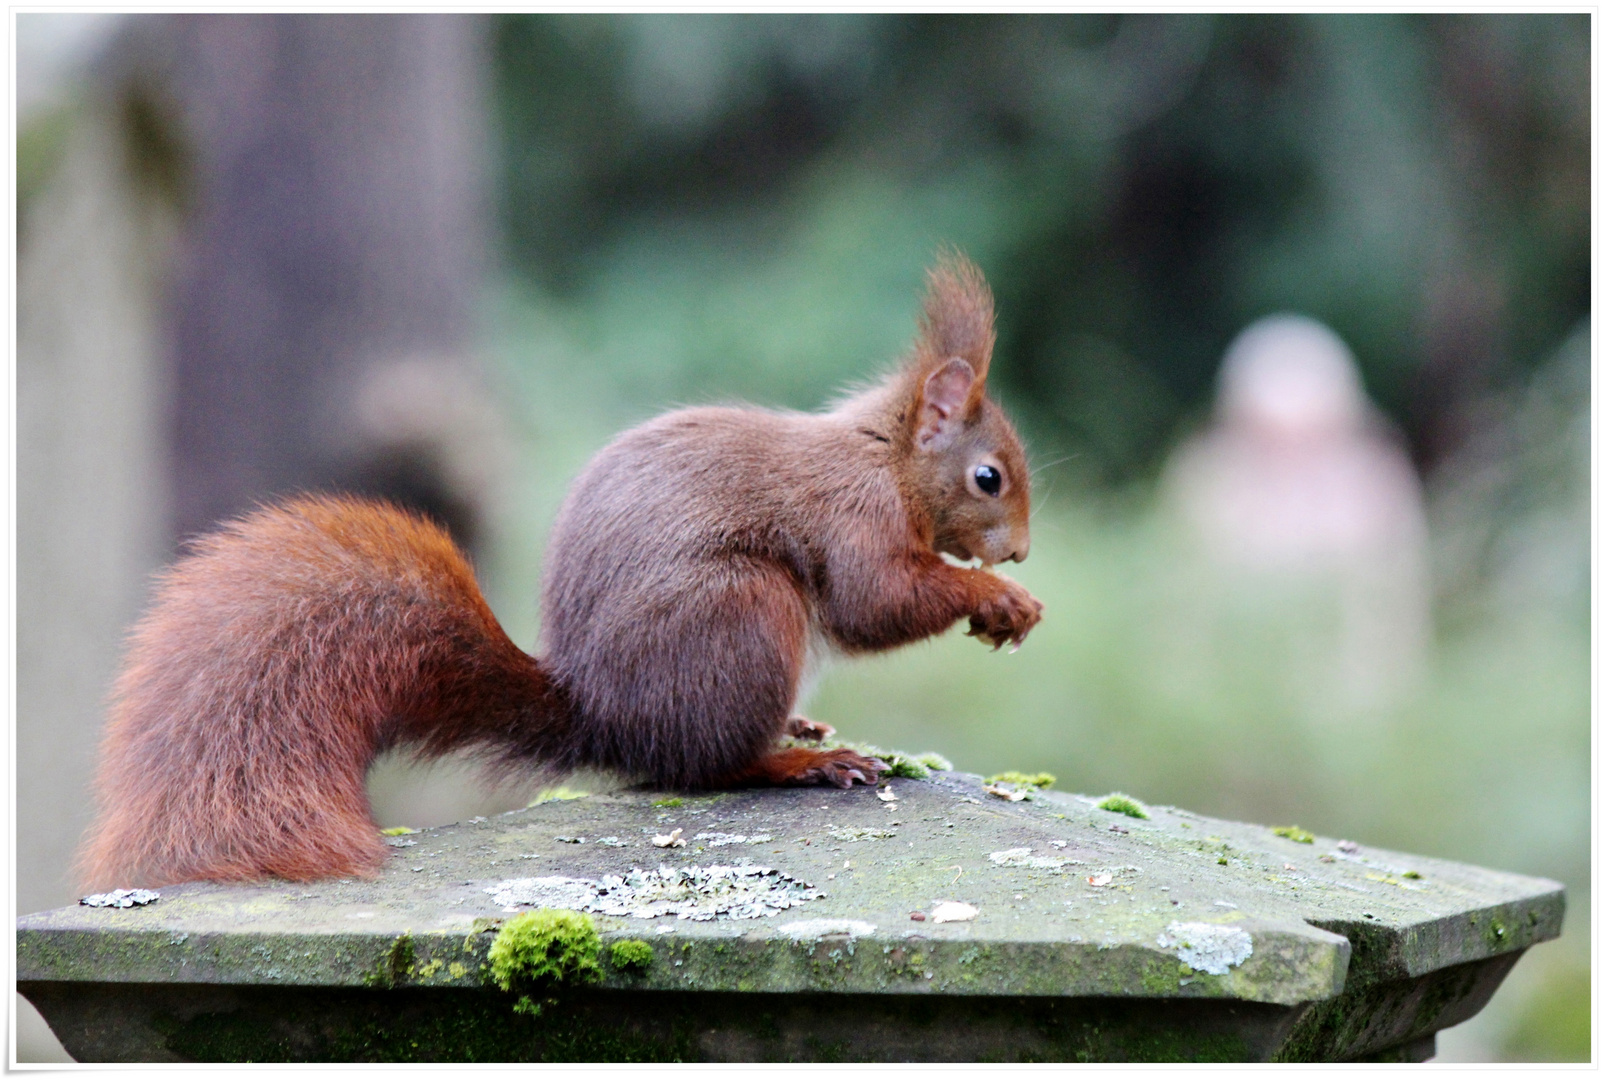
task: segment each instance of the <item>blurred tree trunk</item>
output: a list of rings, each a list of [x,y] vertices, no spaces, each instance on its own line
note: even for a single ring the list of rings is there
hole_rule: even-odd
[[[479,397],[469,359],[485,245],[481,20],[451,15],[226,15],[175,16],[149,28],[155,101],[150,137],[158,167],[170,169],[187,215],[172,286],[170,439],[173,525],[179,537],[199,531],[265,497],[295,489],[338,487],[394,496],[436,515],[467,541],[475,537],[486,454],[471,447]]]

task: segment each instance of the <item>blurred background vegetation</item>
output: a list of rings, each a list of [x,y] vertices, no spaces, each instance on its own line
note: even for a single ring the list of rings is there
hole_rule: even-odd
[[[1038,464],[1033,558],[1013,574],[1046,603],[1046,619],[1019,655],[989,654],[958,634],[832,671],[809,708],[850,738],[945,754],[967,771],[1050,770],[1067,789],[1137,798],[1560,879],[1571,891],[1565,938],[1526,957],[1484,1014],[1441,1037],[1442,1059],[1585,1060],[1590,1056],[1590,565],[1589,554],[1590,28],[1587,16],[493,16],[480,29],[492,258],[476,303],[475,349],[507,429],[500,491],[479,557],[493,604],[517,642],[535,641],[542,542],[571,476],[615,433],[672,405],[734,399],[808,410],[895,360],[911,337],[924,269],[942,244],[958,245],[980,263],[996,291],[1000,335],[992,381]],[[1203,561],[1166,499],[1177,448],[1210,426],[1219,362],[1241,329],[1276,311],[1321,319],[1352,349],[1380,430],[1406,450],[1423,490],[1431,638],[1416,675],[1391,693],[1342,707],[1312,689],[1336,630],[1333,596],[1297,583],[1248,583]],[[412,824],[520,802],[529,793],[474,794],[462,770],[393,765],[372,784],[379,814]],[[60,111],[19,133],[19,199],[46,184]]]

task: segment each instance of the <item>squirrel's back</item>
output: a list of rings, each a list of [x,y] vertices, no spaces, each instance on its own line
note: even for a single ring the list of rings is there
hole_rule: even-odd
[[[736,407],[702,407],[669,412],[623,434],[596,455],[573,484],[555,523],[544,564],[542,662],[573,704],[576,735],[585,757],[595,764],[673,785],[701,786],[764,755],[792,707],[807,643],[812,635],[826,547],[858,529],[904,537],[897,487],[877,461],[884,448],[840,416]]]
[[[102,810],[81,858],[85,878],[93,885],[159,884],[190,879],[306,878],[377,870],[387,851],[371,820],[364,774],[377,750],[406,741],[432,753],[479,744],[539,754],[561,711],[536,663],[509,641],[486,606],[465,560],[439,526],[386,505],[340,497],[302,497],[255,511],[194,542],[190,552],[159,578],[153,606],[131,633],[123,672],[114,687],[98,782]]]

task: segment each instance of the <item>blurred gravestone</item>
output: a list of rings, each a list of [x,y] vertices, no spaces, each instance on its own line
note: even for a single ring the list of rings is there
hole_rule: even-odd
[[[1168,469],[1167,493],[1200,557],[1193,571],[1226,589],[1231,603],[1249,608],[1264,598],[1273,607],[1301,606],[1290,625],[1292,637],[1310,639],[1289,672],[1314,713],[1350,720],[1396,703],[1422,674],[1429,642],[1429,584],[1426,566],[1426,529],[1419,483],[1406,453],[1367,400],[1349,350],[1330,329],[1308,318],[1287,315],[1265,318],[1243,331],[1229,348],[1220,373],[1216,414],[1210,430],[1181,447]]]

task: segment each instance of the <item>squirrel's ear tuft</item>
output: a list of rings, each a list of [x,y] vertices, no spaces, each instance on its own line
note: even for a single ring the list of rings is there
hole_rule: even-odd
[[[974,400],[967,401],[968,408],[974,407],[982,396],[995,338],[993,299],[979,267],[956,251],[944,251],[927,275],[928,288],[913,359],[923,375],[931,373],[956,356],[965,360],[973,372]]]
[[[922,385],[916,416],[915,442],[918,449],[936,451],[946,448],[964,425],[974,393],[983,381],[963,358],[954,357],[928,375]]]

